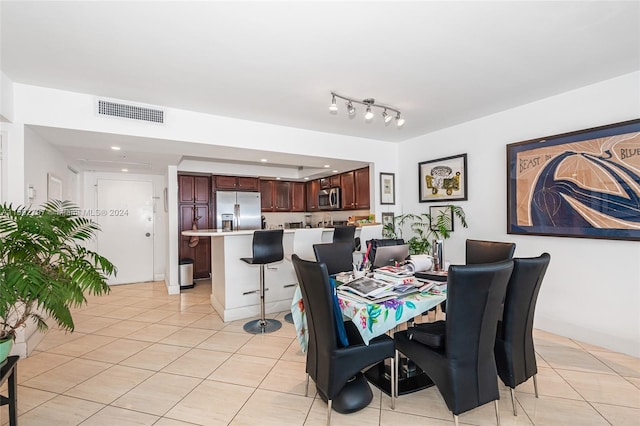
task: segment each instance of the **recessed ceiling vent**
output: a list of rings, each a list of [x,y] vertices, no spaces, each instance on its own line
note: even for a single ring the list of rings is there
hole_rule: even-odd
[[[98,100],[98,114],[145,121],[159,123],[164,123],[164,111],[157,109],[149,108],[126,104],[111,102],[102,100]]]

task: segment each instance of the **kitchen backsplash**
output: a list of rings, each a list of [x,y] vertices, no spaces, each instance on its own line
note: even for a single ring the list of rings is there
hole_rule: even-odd
[[[326,222],[328,223],[330,214],[334,221],[348,221],[349,216],[360,215],[368,215],[370,210],[352,210],[348,211],[315,212],[314,212],[312,213],[295,212],[277,213],[262,212],[262,215],[266,218],[267,228],[278,228],[281,224],[284,229],[285,224],[292,223],[302,222],[302,227],[305,227],[305,215],[311,214],[311,227],[317,227],[319,222],[322,222],[324,216]]]

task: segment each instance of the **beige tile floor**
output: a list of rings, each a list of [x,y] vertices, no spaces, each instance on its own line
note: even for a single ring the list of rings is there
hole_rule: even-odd
[[[22,426],[95,425],[115,426],[138,425],[176,426],[185,425],[324,425],[327,405],[316,395],[304,396],[305,358],[299,349],[293,326],[283,322],[282,330],[266,335],[248,335],[241,330],[245,320],[225,324],[209,305],[210,283],[205,281],[179,295],[168,296],[163,282],[115,286],[108,296],[88,298],[90,303],[75,311],[76,330],[72,335],[52,328],[29,358],[20,360],[18,371],[19,422]],[[534,398],[531,380],[516,389],[519,416],[512,415],[508,389],[501,384],[501,420],[504,425],[640,425],[640,359],[537,330],[535,339],[538,356],[540,399]],[[432,388],[400,397],[395,410],[391,410],[389,398],[374,388],[374,399],[367,408],[350,415],[332,414],[332,425],[452,425],[452,418],[436,388]],[[462,424],[495,425],[494,406],[489,404],[459,416]],[[8,410],[4,405],[0,410],[1,425],[8,423]]]

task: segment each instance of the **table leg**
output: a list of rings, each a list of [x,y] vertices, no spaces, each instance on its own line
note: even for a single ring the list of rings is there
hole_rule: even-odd
[[[401,355],[399,366],[397,395],[402,395],[414,392],[433,386],[433,381],[422,370],[409,360]],[[365,372],[365,376],[370,383],[377,387],[386,394],[390,396],[391,388],[391,381],[390,365],[384,362],[380,362],[370,368]]]
[[[12,372],[8,378],[8,396],[9,414],[10,426],[17,426],[17,362],[13,367]]]

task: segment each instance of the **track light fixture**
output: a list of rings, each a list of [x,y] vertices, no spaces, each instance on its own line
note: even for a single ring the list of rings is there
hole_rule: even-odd
[[[332,100],[329,109],[332,113],[336,113],[338,109],[336,102],[336,98],[338,98],[346,101],[347,110],[350,117],[355,115],[356,110],[352,103],[360,104],[366,106],[365,114],[364,117],[366,121],[371,121],[374,116],[374,112],[372,111],[372,107],[383,109],[382,115],[385,125],[389,124],[394,117],[386,110],[394,112],[397,127],[402,127],[406,121],[401,116],[401,112],[397,109],[388,105],[376,104],[374,98],[367,98],[361,101],[331,92]]]

